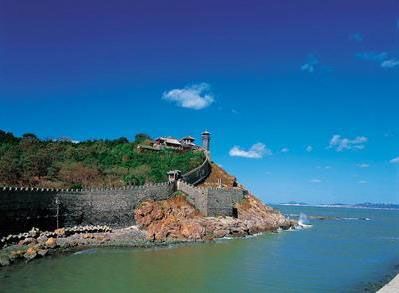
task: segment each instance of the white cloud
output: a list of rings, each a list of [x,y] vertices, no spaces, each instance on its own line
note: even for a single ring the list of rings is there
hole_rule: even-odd
[[[361,180],[357,183],[362,184],[366,184],[369,183],[365,180]]]
[[[315,69],[315,66],[311,64],[305,63],[307,64],[305,64],[301,66],[301,70],[304,71],[311,73],[313,73]]]
[[[288,153],[290,150],[289,149],[285,147],[286,148],[283,148],[279,151],[282,153]]]
[[[388,59],[390,60],[386,60],[381,63],[381,67],[389,69],[392,68],[399,66],[399,59]]]
[[[334,135],[331,139],[329,144],[329,148],[332,148],[339,152],[346,150],[352,150],[352,149],[356,150],[360,150],[365,148],[365,144],[368,140],[368,138],[364,136],[359,136],[353,139],[344,138],[339,135]]]
[[[369,168],[370,166],[370,165],[366,163],[361,163],[363,164],[359,164],[358,167],[361,168]]]
[[[259,159],[266,155],[271,155],[272,152],[267,148],[265,144],[261,143],[257,143],[253,145],[252,145],[249,150],[244,150],[239,147],[240,146],[235,146],[229,151],[229,155],[233,157],[239,157],[255,159]]]
[[[399,157],[397,157],[391,160],[390,159],[390,163],[395,164],[399,164]]]
[[[353,33],[355,34],[350,35],[350,40],[357,42],[362,42],[364,40],[364,36],[362,34],[358,33]]]
[[[163,92],[162,99],[172,102],[176,103],[179,107],[188,108],[192,109],[197,110],[203,109],[211,105],[214,101],[214,97],[212,93],[210,93],[210,85],[206,83],[202,83],[184,87],[181,89],[173,89],[167,92]]]
[[[309,146],[306,147],[306,151],[308,152],[312,152],[313,151],[313,147],[309,145]]]
[[[320,183],[323,182],[319,179],[312,179],[311,178],[310,183]]]
[[[310,54],[307,58],[306,63],[301,66],[301,70],[309,73],[313,73],[320,62],[319,61],[314,55]]]
[[[374,52],[370,51],[372,52],[360,52],[356,54],[356,57],[362,60],[369,61],[381,62],[387,59],[388,58],[388,54],[385,52]]]

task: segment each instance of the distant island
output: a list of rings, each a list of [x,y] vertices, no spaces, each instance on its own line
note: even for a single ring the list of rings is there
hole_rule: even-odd
[[[286,203],[279,203],[279,205],[304,206],[326,207],[348,208],[355,208],[376,209],[399,209],[399,204],[381,203],[371,203],[367,202],[363,203],[351,204],[336,203],[330,204],[311,204],[303,202],[290,201]]]

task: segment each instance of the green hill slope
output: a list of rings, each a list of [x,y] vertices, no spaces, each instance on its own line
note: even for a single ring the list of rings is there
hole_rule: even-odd
[[[162,182],[167,180],[166,172],[173,169],[179,169],[184,173],[203,163],[204,157],[202,152],[191,151],[180,153],[169,150],[164,150],[157,152],[137,152],[138,143],[145,143],[149,140],[148,136],[142,134],[136,135],[135,141],[130,142],[125,138],[113,140],[97,140],[75,143],[65,140],[61,141],[41,140],[32,134],[26,134],[21,138],[0,130],[0,186],[35,186],[57,188],[113,186],[120,186],[128,184],[139,185],[149,182]]]

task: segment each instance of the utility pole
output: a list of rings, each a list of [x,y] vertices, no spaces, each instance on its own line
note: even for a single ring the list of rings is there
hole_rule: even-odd
[[[58,230],[59,228],[59,208],[60,202],[58,197],[57,196],[55,200],[56,206],[56,224]]]

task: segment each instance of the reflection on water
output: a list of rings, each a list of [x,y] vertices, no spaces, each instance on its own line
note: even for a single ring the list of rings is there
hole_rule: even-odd
[[[37,260],[27,265],[20,265],[0,271],[0,292],[213,292],[217,291],[240,292],[244,291],[255,292],[265,291],[274,292],[358,292],[370,282],[381,280],[399,261],[398,247],[399,229],[396,224],[399,220],[399,211],[360,210],[301,207],[279,207],[287,214],[305,214],[309,217],[316,215],[346,218],[372,218],[372,221],[332,221],[312,220],[312,229],[290,232],[268,234],[246,239],[224,240],[203,244],[196,244],[166,248],[140,249],[98,249],[76,255]]]

